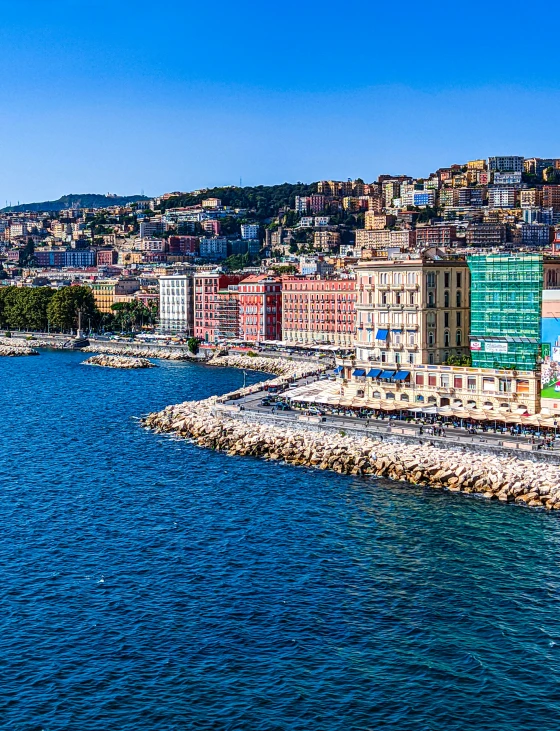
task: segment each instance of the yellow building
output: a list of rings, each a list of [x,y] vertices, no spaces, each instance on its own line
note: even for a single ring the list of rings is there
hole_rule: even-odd
[[[127,278],[98,280],[90,285],[92,290],[95,302],[98,309],[103,313],[110,313],[112,305],[117,302],[130,301],[134,298],[130,295],[139,290],[140,286],[139,280],[135,278],[129,277]]]
[[[398,259],[362,261],[356,268],[358,297],[356,307],[357,313],[356,358],[359,363],[389,365],[429,363],[433,365],[443,363],[451,357],[460,358],[469,355],[469,270],[465,261],[457,258],[437,259],[426,255],[422,258],[409,259],[404,255]]]
[[[487,170],[487,164],[485,159],[476,159],[478,160],[467,161],[467,170]]]

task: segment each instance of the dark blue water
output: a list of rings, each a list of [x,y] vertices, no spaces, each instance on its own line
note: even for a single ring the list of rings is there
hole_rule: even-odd
[[[168,404],[228,390],[242,384],[241,372],[162,362],[159,369],[129,372],[81,366],[82,354],[44,353],[38,357],[0,360],[1,427],[0,442],[1,529],[0,558],[0,728],[19,730],[134,731],[169,729],[345,730],[349,729],[551,731],[560,727],[560,521],[553,515],[382,481],[360,479],[214,453],[142,430],[132,418]]]

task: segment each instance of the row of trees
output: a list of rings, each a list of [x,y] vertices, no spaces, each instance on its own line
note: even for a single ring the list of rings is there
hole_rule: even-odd
[[[82,326],[87,326],[91,322],[92,327],[97,327],[101,320],[101,314],[97,308],[90,288],[83,286],[70,286],[55,290],[48,287],[24,288],[11,286],[0,288],[0,327],[23,330],[44,331],[48,329],[66,331],[78,328],[78,314],[81,310]]]

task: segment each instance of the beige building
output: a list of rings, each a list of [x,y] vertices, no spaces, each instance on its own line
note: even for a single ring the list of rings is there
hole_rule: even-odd
[[[381,230],[389,227],[395,225],[396,221],[396,217],[394,215],[386,214],[380,214],[373,210],[368,210],[365,214],[365,230]]]
[[[390,260],[362,261],[356,268],[358,297],[356,305],[357,312],[356,359],[359,363],[386,366],[410,365],[423,363],[433,365],[445,363],[451,356],[459,358],[469,355],[469,270],[465,261],[460,259],[439,259],[426,255],[422,258],[412,259],[405,256]]]
[[[98,280],[90,285],[93,292],[94,299],[97,307],[103,313],[110,313],[112,305],[118,302],[132,301],[132,295],[140,289],[140,284],[138,279],[131,277],[126,278]]]
[[[337,359],[337,363],[343,368],[342,374],[346,382],[344,394],[364,398],[364,407],[369,402],[391,402],[404,408],[449,407],[450,415],[464,409],[495,413],[498,421],[502,412],[534,414],[540,412],[540,378],[535,372],[505,371],[460,366],[428,365],[420,364],[397,369],[373,367],[348,360]]]
[[[386,249],[387,247],[403,249],[409,249],[415,244],[415,232],[411,230],[390,230],[386,229],[378,230],[371,230],[359,229],[355,231],[356,250],[361,251],[364,249],[369,249],[373,250]]]
[[[330,251],[338,247],[341,242],[341,237],[339,232],[333,231],[315,231],[313,243],[315,249],[322,251]]]

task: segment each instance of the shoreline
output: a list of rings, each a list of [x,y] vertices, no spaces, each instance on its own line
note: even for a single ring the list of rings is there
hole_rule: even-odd
[[[222,405],[226,401],[261,390],[261,383],[232,393],[170,406],[159,412],[149,414],[140,421],[143,425],[157,433],[173,434],[194,441],[198,446],[224,452],[232,456],[250,456],[282,461],[287,464],[332,470],[340,474],[375,476],[467,494],[549,510],[560,510],[560,467],[517,457],[502,456],[428,444],[410,444],[394,435],[389,438],[361,437],[315,431],[301,424],[281,425],[260,423],[244,411],[243,420],[238,419]],[[266,365],[246,356],[219,356],[219,365],[257,370]],[[295,378],[292,362],[285,359],[274,359],[282,362],[275,367],[284,374],[267,383],[286,382]],[[297,377],[311,374],[318,366],[308,363],[309,373]]]

